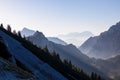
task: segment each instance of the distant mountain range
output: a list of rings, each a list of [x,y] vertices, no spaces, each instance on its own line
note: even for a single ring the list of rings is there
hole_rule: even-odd
[[[63,60],[66,59],[71,60],[72,63],[80,68],[81,68],[85,71],[89,73],[89,72],[94,71],[98,73],[106,76],[106,75],[110,77],[111,79],[115,80],[119,80],[120,78],[120,73],[119,75],[120,69],[120,63],[119,65],[120,59],[120,47],[119,43],[120,39],[120,23],[116,23],[118,24],[111,26],[111,28],[109,30],[102,33],[99,36],[91,37],[82,44],[83,45],[79,47],[79,51],[75,46],[71,44],[67,44],[63,45],[63,43],[61,43],[59,44],[54,42],[56,39],[56,37],[54,41],[50,40],[47,39],[42,32],[37,31],[32,35],[27,37],[28,40],[39,47],[43,47],[41,48],[47,47],[50,52],[55,52],[59,54],[61,59]],[[90,58],[88,56],[94,57],[95,58]],[[76,37],[78,36],[74,34],[75,38]],[[95,59],[97,58],[102,58],[100,59]],[[72,34],[71,37],[73,37]],[[51,38],[54,39],[54,37]],[[83,54],[87,54],[85,55]],[[109,78],[108,80],[110,80]]]
[[[63,60],[66,59],[70,60],[73,64],[82,69],[86,72],[90,73],[91,72],[95,72],[103,76],[105,76],[105,74],[100,71],[96,68],[91,65],[92,59],[91,59],[79,51],[78,48],[77,48],[73,45],[72,44],[66,45],[57,44],[50,41],[43,35],[44,34],[38,31],[36,31],[33,35],[28,37],[27,40],[31,41],[33,44],[37,45],[37,46],[42,48],[47,47],[48,49],[51,53],[54,52],[58,53],[59,54],[61,59]]]
[[[120,22],[118,22],[118,23],[112,26],[111,26],[109,30],[102,33],[98,36],[92,37],[91,37],[83,44],[78,48],[84,53],[91,57],[99,58],[103,58],[104,59],[113,57],[117,55],[120,55]]]
[[[51,53],[55,51],[55,52],[59,54],[61,59],[63,60],[66,59],[71,60],[72,63],[77,66],[81,68],[87,72],[89,73],[90,72],[94,71],[100,73],[97,69],[91,66],[89,62],[91,62],[91,60],[89,59],[90,58],[80,52],[74,45],[70,44],[67,45],[65,42],[56,38],[52,37],[52,38],[50,37],[46,38],[42,32],[36,31],[35,33],[27,37],[27,40],[31,41],[31,42],[39,47],[43,48],[47,47]],[[24,28],[28,30],[26,31],[33,31],[26,28]],[[56,39],[57,39],[58,42],[56,42]]]
[[[79,32],[70,33],[66,35],[58,35],[58,37],[47,37],[48,40],[58,44],[66,45],[68,42],[68,44],[72,44],[78,47],[79,46],[83,43],[85,43],[83,42],[89,38],[94,36],[91,32],[87,31],[83,31],[85,32],[77,33]],[[32,35],[36,32],[33,30],[31,30],[27,28],[23,28],[21,32],[21,35],[24,36],[25,36],[27,37]]]
[[[83,43],[85,42],[83,41],[85,41],[89,38],[94,36],[91,32],[87,31],[83,31],[85,32],[77,33],[79,32],[70,33],[66,35],[58,35],[59,38],[65,41],[70,44],[72,44],[78,47],[79,46]]]

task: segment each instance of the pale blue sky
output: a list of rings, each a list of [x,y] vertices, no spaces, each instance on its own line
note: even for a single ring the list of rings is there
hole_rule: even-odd
[[[66,34],[70,32],[75,32],[90,31],[97,35],[98,34],[106,30],[112,25],[119,21],[120,21],[120,0],[0,0],[0,23],[9,24],[15,29],[17,30],[21,30],[23,27],[27,27],[31,29],[42,31],[46,36],[55,36],[59,34]]]

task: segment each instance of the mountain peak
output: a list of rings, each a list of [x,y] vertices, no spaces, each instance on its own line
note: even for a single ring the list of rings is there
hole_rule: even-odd
[[[35,32],[34,30],[31,30],[25,27],[24,27],[21,32],[22,37],[23,36],[27,36],[25,37],[33,35]]]
[[[76,47],[72,44],[68,44],[67,46],[72,47]]]
[[[25,27],[21,30],[24,31],[35,31],[30,29],[29,29],[26,27]]]
[[[43,33],[42,32],[37,31],[33,34],[34,36],[45,37]]]
[[[29,30],[29,29],[25,27],[21,30]]]

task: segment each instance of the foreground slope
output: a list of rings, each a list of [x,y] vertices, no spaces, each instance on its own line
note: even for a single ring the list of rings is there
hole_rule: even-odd
[[[22,46],[22,44],[8,35],[7,34],[0,30],[0,35],[3,39],[5,43],[7,46],[8,50],[14,58],[21,62],[24,66],[28,68],[34,75],[40,79],[45,80],[68,80],[64,77],[59,73],[47,64],[45,63],[39,59],[32,53],[28,50]]]

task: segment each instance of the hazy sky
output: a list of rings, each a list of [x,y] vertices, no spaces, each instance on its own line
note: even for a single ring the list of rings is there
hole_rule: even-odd
[[[120,0],[0,0],[0,23],[9,24],[11,25],[11,27],[17,30],[21,30],[23,27],[27,27],[34,30],[38,30],[43,32],[46,36],[55,36],[59,34],[65,34],[71,32],[75,32],[90,31],[94,33],[94,34],[98,34],[106,30],[112,25],[119,21],[120,21]]]

